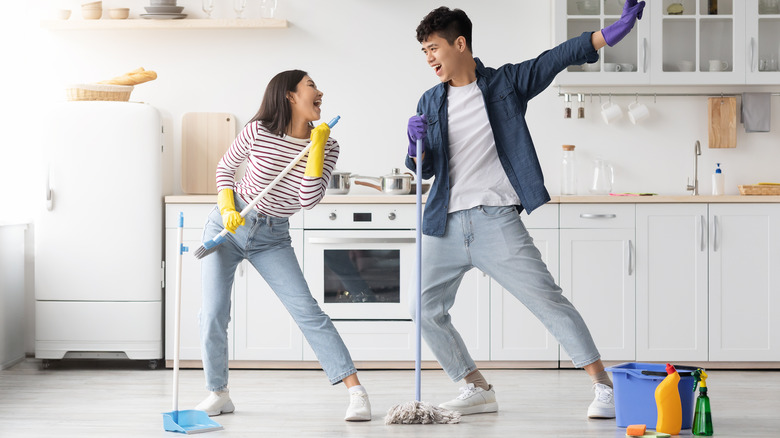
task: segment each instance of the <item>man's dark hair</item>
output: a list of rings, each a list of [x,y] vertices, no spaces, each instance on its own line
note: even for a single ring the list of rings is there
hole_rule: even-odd
[[[442,6],[432,11],[422,19],[416,30],[417,38],[418,42],[422,43],[435,33],[452,45],[459,36],[463,36],[466,41],[467,47],[472,53],[472,23],[464,11],[459,9],[452,10],[447,7]]]

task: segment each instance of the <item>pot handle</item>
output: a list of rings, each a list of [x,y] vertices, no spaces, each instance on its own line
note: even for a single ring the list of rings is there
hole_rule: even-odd
[[[382,191],[382,188],[378,185],[366,182],[356,180],[353,182],[357,185],[360,185],[370,187],[375,189],[379,191]]]

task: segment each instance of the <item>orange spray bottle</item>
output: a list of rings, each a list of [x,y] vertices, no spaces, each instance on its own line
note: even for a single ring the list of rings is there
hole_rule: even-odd
[[[672,435],[678,435],[681,429],[682,423],[682,411],[681,402],[678,385],[680,380],[679,374],[672,364],[666,364],[667,375],[656,388],[655,393],[655,397],[657,408],[657,418],[656,431],[666,433]]]

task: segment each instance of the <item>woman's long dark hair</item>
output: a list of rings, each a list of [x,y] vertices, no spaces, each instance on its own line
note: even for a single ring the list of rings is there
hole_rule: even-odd
[[[259,109],[255,116],[248,122],[258,121],[267,129],[275,135],[281,136],[285,134],[288,126],[292,121],[292,111],[290,103],[287,97],[287,92],[296,92],[298,83],[309,73],[301,70],[289,70],[279,73],[273,77],[268,84]]]

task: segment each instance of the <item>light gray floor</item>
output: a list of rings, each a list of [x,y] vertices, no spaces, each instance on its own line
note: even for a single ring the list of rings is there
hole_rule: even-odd
[[[359,377],[368,390],[373,409],[373,422],[349,423],[343,421],[348,398],[344,385],[330,386],[322,371],[298,370],[231,370],[231,394],[236,406],[236,413],[213,418],[224,427],[224,431],[210,432],[200,436],[253,437],[439,437],[624,437],[625,429],[617,428],[614,420],[587,420],[585,413],[592,396],[589,378],[579,370],[486,370],[484,374],[496,388],[500,409],[499,413],[465,416],[459,425],[384,425],[383,418],[390,406],[414,399],[414,371],[360,371]],[[163,431],[162,413],[171,410],[172,370],[147,370],[145,364],[126,361],[65,361],[43,370],[37,360],[29,359],[7,370],[0,371],[0,437],[173,437],[181,435]],[[728,371],[708,370],[715,433],[719,437],[780,437],[780,371]],[[422,401],[438,404],[457,395],[459,385],[451,382],[441,370],[422,371]],[[202,370],[181,370],[179,410],[191,408],[205,396]],[[681,435],[690,435],[690,430],[684,430]]]

